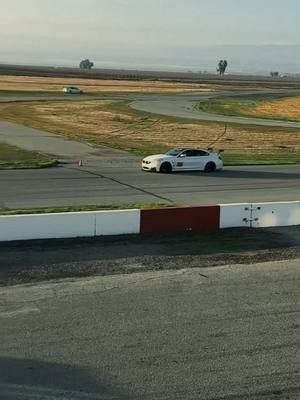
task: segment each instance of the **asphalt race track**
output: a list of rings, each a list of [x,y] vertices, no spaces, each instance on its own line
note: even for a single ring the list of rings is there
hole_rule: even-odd
[[[164,96],[155,96],[144,98],[138,98],[132,101],[131,105],[135,110],[150,112],[156,114],[164,115],[197,120],[219,122],[253,125],[272,126],[296,128],[300,128],[300,123],[294,122],[254,118],[220,115],[197,111],[195,107],[199,102],[207,100],[211,98],[220,97],[232,97],[257,95],[265,96],[269,94],[275,94],[282,95],[283,93],[287,96],[299,95],[300,91],[283,91],[265,90],[260,92],[255,91],[239,92],[226,92],[194,94],[184,94]]]
[[[0,397],[4,400],[88,400],[155,400],[297,400],[300,394],[299,375],[299,260],[261,264],[189,269],[189,265],[183,263],[180,271],[164,271],[57,281],[1,288],[3,302],[0,308]]]
[[[18,208],[96,204],[122,204],[145,203],[204,204],[219,203],[300,200],[300,165],[278,166],[229,167],[220,172],[209,174],[195,172],[177,173],[166,175],[141,172],[140,167],[140,158],[127,153],[101,146],[94,147],[73,141],[67,140],[55,135],[0,121],[0,140],[28,149],[55,155],[61,162],[59,167],[41,170],[18,170],[0,171],[0,207],[11,208]],[[199,114],[193,108],[195,102],[212,96],[212,94],[203,94],[167,95],[151,95],[147,96],[143,95],[114,95],[110,98],[124,98],[132,100],[134,108],[144,109],[146,105],[147,111],[193,118]],[[254,120],[253,123],[270,124],[300,128],[300,124],[281,121]],[[31,98],[26,96],[17,100],[26,101],[38,100],[36,95]],[[9,100],[1,95],[0,102]],[[78,166],[79,160],[83,160],[83,167]],[[213,119],[218,120],[219,116],[209,115]],[[99,98],[99,96],[87,96],[86,98]],[[218,95],[230,95],[229,91]],[[248,123],[251,118],[242,118]],[[15,97],[8,101],[17,101]],[[204,119],[201,113],[198,119]],[[232,123],[235,117],[229,117]],[[40,99],[50,99],[46,96]]]
[[[0,195],[0,208],[41,207],[98,204],[106,204],[161,203],[172,202],[176,204],[210,204],[240,202],[286,201],[299,200],[300,196],[300,166],[275,167],[236,167],[227,168],[222,172],[213,174],[195,173],[177,173],[170,176],[150,173],[140,172],[138,163],[127,163],[119,160],[117,165],[92,165],[81,168],[73,165],[41,170],[0,171],[1,190]]]

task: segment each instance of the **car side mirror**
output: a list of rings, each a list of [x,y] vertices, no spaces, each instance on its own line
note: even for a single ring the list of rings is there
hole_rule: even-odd
[[[185,158],[187,156],[185,154],[181,154],[180,153],[179,158]]]

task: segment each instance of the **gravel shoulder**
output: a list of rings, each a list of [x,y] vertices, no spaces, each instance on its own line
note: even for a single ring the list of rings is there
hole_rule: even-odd
[[[133,236],[107,237],[92,239],[60,240],[2,243],[0,247],[0,282],[2,286],[64,278],[71,278],[100,275],[130,274],[135,272],[139,272],[182,269],[182,265],[187,265],[191,268],[217,266],[229,264],[245,264],[278,260],[284,260],[300,258],[300,226],[295,227],[252,230],[248,229],[230,229],[217,232],[197,233],[189,233],[167,236]]]

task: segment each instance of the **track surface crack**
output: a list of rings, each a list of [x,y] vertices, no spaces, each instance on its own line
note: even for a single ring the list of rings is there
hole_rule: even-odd
[[[171,204],[175,204],[173,203],[175,202],[170,199],[163,196],[158,195],[154,193],[141,188],[121,181],[115,178],[111,177],[98,173],[89,170],[83,169],[73,168],[71,169],[79,171],[104,179],[109,180],[113,182],[126,187],[140,192],[144,194],[152,196],[160,200],[163,200],[168,202]]]

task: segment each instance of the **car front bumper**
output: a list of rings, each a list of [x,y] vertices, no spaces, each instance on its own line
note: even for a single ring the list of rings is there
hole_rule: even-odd
[[[143,171],[152,172],[157,172],[157,168],[152,166],[153,167],[146,165],[142,165],[142,169]]]
[[[150,162],[142,161],[142,169],[143,171],[152,172],[157,172],[159,170],[159,166],[158,166],[157,162]]]

